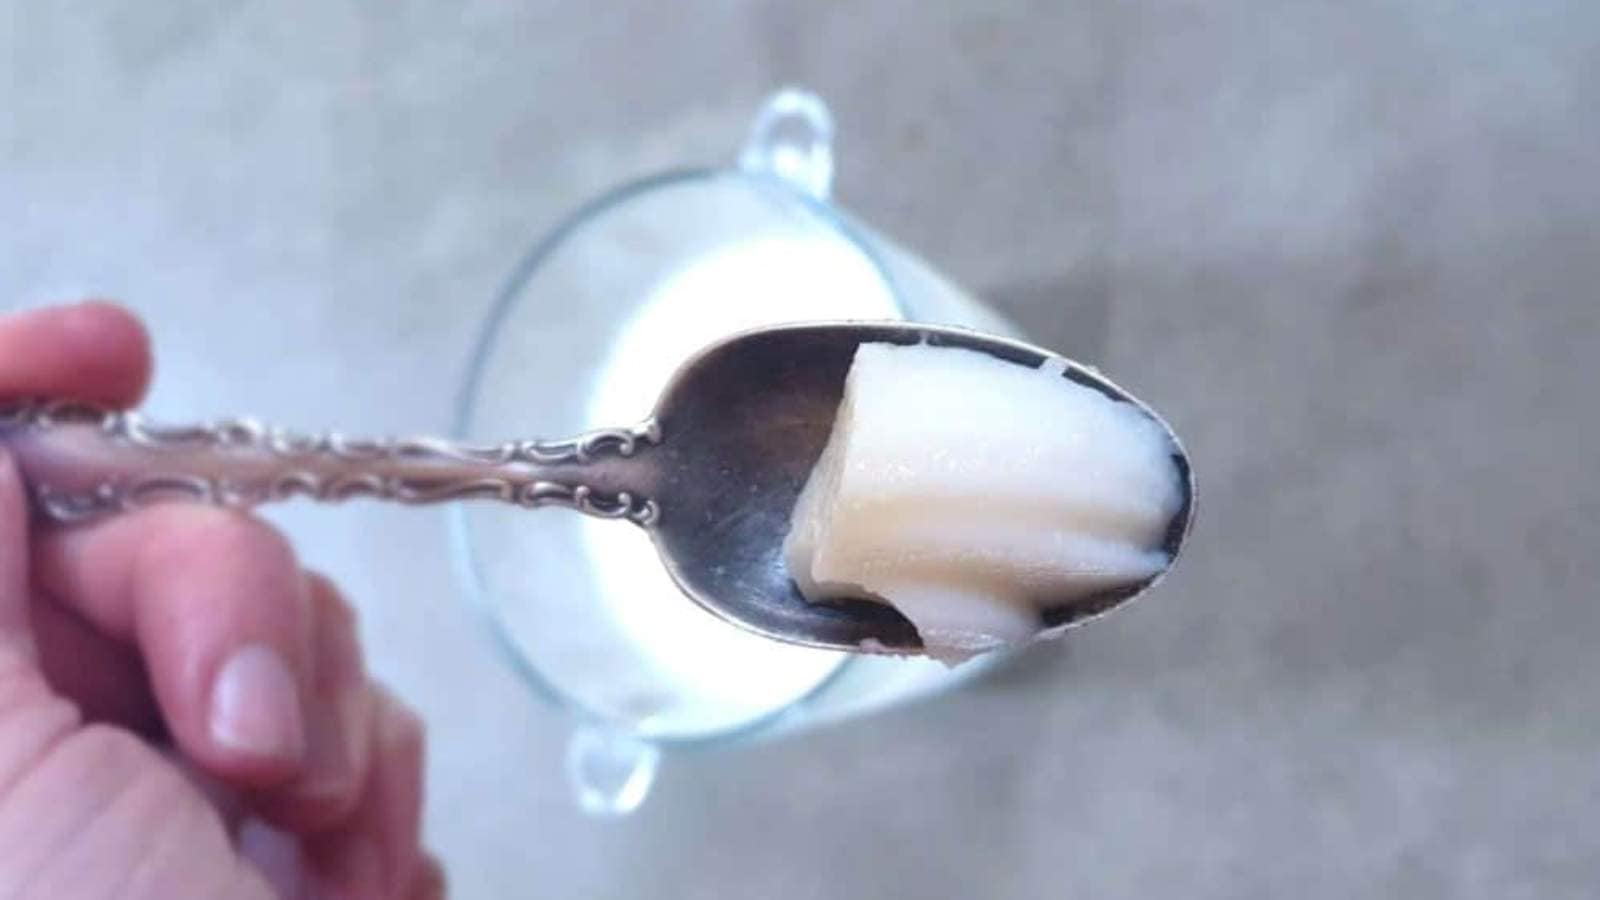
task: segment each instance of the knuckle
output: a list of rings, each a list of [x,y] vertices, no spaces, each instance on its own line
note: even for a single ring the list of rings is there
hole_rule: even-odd
[[[293,559],[293,553],[286,538],[274,528],[260,519],[237,510],[208,509],[207,522],[195,537],[198,543],[220,554],[238,554],[287,562]]]
[[[293,566],[294,554],[286,538],[266,522],[241,511],[212,507],[174,504],[173,509],[164,511],[167,520],[157,529],[144,550],[145,558],[160,563],[182,563],[217,560],[251,560],[273,566]]]

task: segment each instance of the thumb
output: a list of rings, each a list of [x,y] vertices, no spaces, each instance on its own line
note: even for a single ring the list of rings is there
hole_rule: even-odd
[[[84,304],[0,315],[0,399],[36,396],[75,398],[121,406],[136,402],[148,380],[151,366],[148,336],[136,318],[121,308],[103,303]],[[29,506],[25,486],[10,454],[0,444],[0,653],[22,652],[31,663],[34,653],[29,607],[30,583]]]
[[[29,524],[29,506],[26,488],[12,456],[4,447],[0,445],[0,654],[13,659],[18,657],[33,660],[34,645],[30,621]]]

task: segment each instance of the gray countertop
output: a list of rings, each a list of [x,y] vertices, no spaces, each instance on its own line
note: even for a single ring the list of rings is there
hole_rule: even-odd
[[[458,597],[440,516],[359,506],[272,514],[358,598],[374,667],[424,713],[432,729],[428,831],[462,897],[1578,897],[1600,885],[1600,484],[1594,386],[1600,382],[1600,8],[1591,3],[920,3],[611,3],[277,3],[43,4],[0,1],[0,305],[17,306],[90,294],[121,297],[152,321],[161,364],[151,407],[169,418],[246,410],[282,421],[383,432],[445,429],[473,335],[512,262],[569,207],[609,185],[672,164],[725,160],[762,94],[785,81],[809,84],[833,102],[841,126],[838,194],[851,209],[992,300],[1043,343],[1088,354],[1167,415],[1189,443],[1202,483],[1201,521],[1180,571],[1155,595],[950,697],[765,746],[671,756],[649,803],[625,821],[591,822],[574,811],[559,773],[566,722],[532,698],[493,654]]]

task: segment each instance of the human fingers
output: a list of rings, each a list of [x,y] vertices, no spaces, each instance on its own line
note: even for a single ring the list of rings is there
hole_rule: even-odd
[[[210,774],[240,788],[279,785],[302,776],[308,748],[308,701],[312,693],[313,621],[305,580],[287,542],[273,528],[250,516],[196,505],[172,503],[159,505],[88,527],[43,532],[35,546],[36,581],[53,597],[104,634],[137,647],[167,728],[179,749]]]
[[[304,849],[313,880],[330,896],[342,898],[377,898],[407,897],[437,875],[430,869],[420,845],[424,748],[424,732],[420,719],[385,690],[377,687],[372,711],[373,759],[359,805],[338,828],[307,838]]]
[[[115,724],[153,741],[165,738],[166,730],[150,686],[148,673],[135,645],[107,636],[74,611],[36,590],[31,605],[31,616],[39,666],[52,690],[77,706],[85,722]]]
[[[275,824],[304,834],[332,826],[351,814],[367,782],[373,735],[370,725],[375,694],[366,676],[354,611],[331,581],[318,573],[307,573],[306,582],[314,629],[311,689],[307,704],[308,740],[306,763],[301,777],[251,797],[254,808]]]
[[[0,316],[0,397],[12,399],[33,396],[57,397],[101,402],[120,407],[137,403],[146,389],[152,368],[149,335],[133,315],[119,306],[99,301],[33,310]]]

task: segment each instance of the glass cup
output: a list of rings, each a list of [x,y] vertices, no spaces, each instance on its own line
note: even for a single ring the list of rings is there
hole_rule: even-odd
[[[708,343],[750,327],[811,319],[912,319],[1015,335],[1015,329],[900,248],[830,205],[833,123],[825,103],[809,92],[785,89],[767,99],[733,168],[668,172],[617,188],[576,212],[517,266],[482,334],[460,405],[457,432],[463,438],[558,435],[644,419],[677,364]],[[484,504],[456,506],[452,513],[463,577],[509,659],[540,693],[572,712],[578,721],[567,755],[568,775],[580,806],[595,814],[625,814],[645,800],[665,748],[775,736],[950,688],[988,665],[981,659],[953,669],[925,660],[857,656],[772,642],[711,616],[682,596],[663,569],[645,532],[627,524]]]

